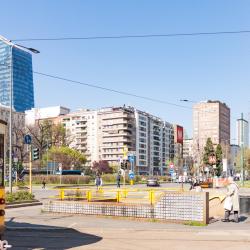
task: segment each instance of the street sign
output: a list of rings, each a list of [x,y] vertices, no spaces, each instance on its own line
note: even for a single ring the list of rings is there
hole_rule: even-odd
[[[174,163],[170,163],[169,167],[172,169],[174,168]]]
[[[24,136],[24,143],[29,145],[30,144],[31,144],[32,139],[30,135],[28,134]]]
[[[128,161],[131,163],[134,163],[134,155],[129,155],[128,157]]]
[[[133,172],[131,172],[129,173],[129,177],[132,181],[133,180],[135,176]]]
[[[212,165],[216,163],[216,156],[212,155],[213,156],[209,156],[209,163]]]
[[[174,173],[174,169],[169,169],[169,173],[171,174]]]

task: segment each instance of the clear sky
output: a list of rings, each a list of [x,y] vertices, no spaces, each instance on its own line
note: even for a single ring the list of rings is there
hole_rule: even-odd
[[[235,35],[161,38],[102,40],[66,41],[43,42],[39,41],[22,42],[23,45],[33,47],[41,51],[41,54],[33,56],[33,69],[37,71],[129,92],[180,104],[179,99],[185,98],[196,101],[211,99],[218,99],[227,103],[231,109],[233,118],[239,118],[241,111],[248,115],[250,104],[250,34]],[[250,30],[250,0],[242,0],[187,0],[163,1],[151,0],[108,0],[104,1],[86,0],[14,0],[10,1],[1,1],[0,20],[0,34],[9,39],[98,36],[127,35],[203,32],[242,30]],[[36,106],[63,105],[72,109],[83,108],[96,108],[107,106],[128,104],[157,115],[170,122],[182,124],[188,131],[190,136],[192,132],[192,111],[175,107],[111,93],[82,86],[75,85],[39,76],[34,76]],[[235,122],[232,118],[232,137],[234,137]]]

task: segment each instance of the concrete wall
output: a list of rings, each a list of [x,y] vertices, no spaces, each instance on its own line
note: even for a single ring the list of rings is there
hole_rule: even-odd
[[[115,216],[122,217],[149,218],[156,219],[179,222],[186,221],[195,221],[207,224],[209,220],[209,206],[208,208],[209,198],[208,193],[202,192],[203,193],[181,192],[182,193],[174,192],[165,192],[159,202],[154,205],[136,204],[97,202],[64,201],[49,201],[45,203],[43,207],[44,211],[48,212],[93,215]]]

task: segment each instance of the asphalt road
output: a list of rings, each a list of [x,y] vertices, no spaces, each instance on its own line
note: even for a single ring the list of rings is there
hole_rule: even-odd
[[[110,250],[115,249],[124,250],[171,249],[210,249],[214,248],[225,249],[250,249],[250,220],[244,216],[240,224],[216,222],[206,227],[193,227],[175,224],[171,224],[138,220],[110,218],[103,218],[99,217],[62,214],[50,214],[41,212],[41,206],[7,210],[6,221],[7,229],[4,238],[8,240],[9,244],[13,245],[13,249],[75,249]]]

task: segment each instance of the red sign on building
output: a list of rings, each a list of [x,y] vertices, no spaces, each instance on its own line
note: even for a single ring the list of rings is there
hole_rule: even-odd
[[[176,140],[177,138],[176,142],[182,144],[183,144],[183,140],[184,134],[183,136],[184,132],[183,127],[177,125],[176,128],[176,136],[177,136]]]

